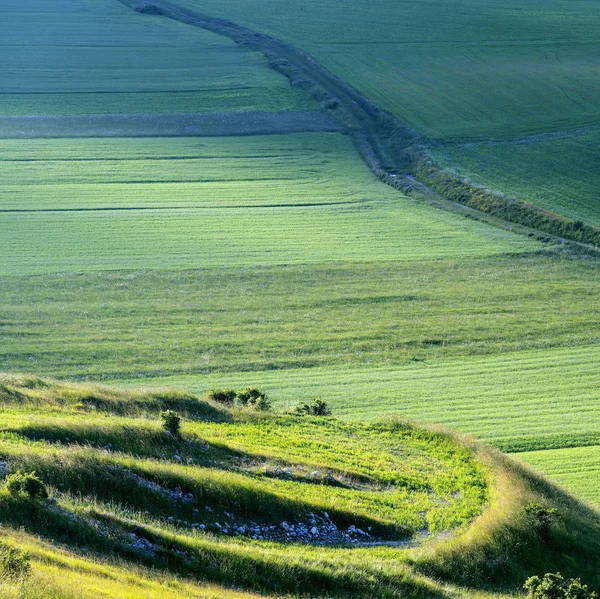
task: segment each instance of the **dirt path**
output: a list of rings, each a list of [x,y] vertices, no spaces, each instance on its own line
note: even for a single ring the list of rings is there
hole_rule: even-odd
[[[263,112],[213,113],[185,114],[123,114],[56,116],[0,116],[0,138],[10,139],[55,138],[144,137],[181,137],[190,136],[199,137],[285,134],[305,132],[326,132],[339,131],[344,128],[333,118],[326,114],[315,111],[309,112],[283,112],[277,113]]]
[[[303,89],[319,101],[323,112],[337,119],[353,139],[360,154],[379,179],[395,188],[416,196],[430,205],[474,218],[513,232],[537,237],[545,242],[564,243],[564,233],[576,244],[589,249],[595,247],[577,241],[583,237],[576,232],[570,233],[568,220],[524,203],[478,188],[433,165],[423,149],[425,140],[421,135],[362,95],[346,82],[338,78],[301,49],[266,34],[256,32],[227,20],[214,17],[180,7],[166,0],[118,0],[123,4],[143,14],[162,16],[225,36],[266,56],[272,68],[288,77],[292,84]],[[600,234],[586,225],[586,234],[593,239],[600,238]],[[538,230],[541,225],[545,232]]]
[[[362,156],[377,174],[386,173],[402,178],[406,171],[402,166],[406,161],[405,147],[419,140],[418,134],[365,98],[351,86],[334,75],[303,50],[266,34],[258,33],[227,20],[217,18],[179,7],[167,1],[159,0],[118,0],[140,13],[161,16],[206,29],[227,37],[240,44],[261,52],[269,59],[271,67],[286,75],[294,85],[303,88],[319,101],[324,112],[336,118],[354,139]],[[407,187],[412,188],[412,184],[406,180]]]

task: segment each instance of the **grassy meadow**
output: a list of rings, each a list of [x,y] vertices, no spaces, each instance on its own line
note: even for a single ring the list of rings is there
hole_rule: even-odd
[[[443,145],[431,153],[443,167],[454,169],[460,175],[482,186],[499,190],[510,196],[574,219],[580,219],[593,225],[600,226],[598,203],[598,187],[597,166],[600,147],[600,132],[583,130],[572,134],[543,135],[507,141],[471,142]]]
[[[0,235],[1,274],[12,275],[131,269],[182,269],[341,261],[410,260],[445,257],[488,255],[538,248],[538,243],[449,213],[435,212],[385,186],[371,175],[348,139],[338,134],[302,134],[287,137],[192,140],[169,139],[92,141],[64,140],[58,143],[16,140],[0,142],[8,176],[2,183]],[[29,164],[24,154],[36,159],[33,178],[23,176]],[[278,153],[278,159],[269,161],[269,153]]]
[[[597,192],[597,136],[594,132],[600,121],[599,84],[600,44],[596,33],[600,26],[600,8],[587,0],[512,0],[500,4],[487,0],[437,0],[426,2],[376,0],[368,3],[361,0],[345,2],[343,11],[332,0],[320,0],[307,3],[284,0],[267,0],[259,5],[245,0],[182,0],[181,4],[209,14],[224,17],[287,40],[313,54],[326,68],[433,141],[433,156],[440,159],[437,142],[450,143],[440,164],[479,184],[572,218],[598,225]],[[551,131],[563,134],[563,140],[544,139]],[[532,135],[540,135],[523,145],[511,142]],[[489,140],[506,139],[506,144],[485,144]],[[590,134],[582,134],[590,126]]]
[[[109,387],[56,382],[35,377],[0,376],[0,456],[4,474],[35,469],[50,495],[49,500],[29,498],[0,486],[0,527],[3,543],[30,551],[31,573],[27,579],[1,578],[0,593],[5,599],[135,597],[220,598],[308,596],[342,598],[488,599],[509,597],[526,576],[550,565],[594,584],[597,580],[598,513],[496,452],[439,430],[422,428],[394,418],[371,423],[342,422],[331,418],[274,414],[220,405],[188,393],[133,391],[125,392]],[[542,534],[523,508],[532,500],[558,509],[569,533],[556,524]],[[159,412],[169,406],[185,416],[180,435],[167,435],[160,424]],[[314,527],[306,538],[304,522]],[[346,539],[332,544],[331,535]]]
[[[231,41],[210,33],[165,20],[143,20],[116,0],[75,0],[67,2],[49,2],[45,0],[7,0],[3,4],[3,17],[0,27],[2,60],[0,64],[0,115],[38,115],[219,112],[263,110],[272,111],[316,109],[316,104],[306,95],[291,87],[286,80],[269,69],[263,56],[239,48]]]
[[[245,0],[181,0],[180,4],[211,15],[224,17],[287,40],[308,51],[337,75],[420,131],[433,138],[506,136],[596,124],[600,115],[597,99],[599,42],[596,34],[600,21],[600,7],[585,0],[535,0],[528,2],[513,0],[500,4],[487,0],[469,0],[418,2],[403,0],[391,4],[386,0],[345,2],[343,12],[335,1],[321,0],[308,3],[285,0],[267,0],[259,5]]]
[[[542,471],[554,481],[570,492],[576,495],[596,504],[600,503],[600,445],[575,447],[527,452],[518,455],[519,458],[536,470]]]

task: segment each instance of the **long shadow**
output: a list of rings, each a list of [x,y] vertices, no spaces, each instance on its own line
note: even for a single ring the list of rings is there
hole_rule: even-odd
[[[21,528],[69,549],[92,550],[106,558],[119,557],[128,561],[180,576],[198,578],[212,583],[240,587],[250,591],[274,594],[286,594],[370,599],[375,596],[387,599],[445,599],[447,595],[424,584],[397,574],[370,570],[367,564],[349,570],[343,562],[323,565],[321,557],[315,562],[290,555],[290,560],[281,559],[281,555],[274,551],[272,555],[239,545],[219,543],[207,537],[206,541],[176,538],[141,525],[135,525],[111,516],[92,514],[90,519],[79,517],[56,506],[8,496],[0,500],[0,523]]]
[[[261,476],[246,473],[223,464],[213,464],[215,460],[205,457],[207,468],[223,470],[197,477],[203,470],[191,466],[177,469],[156,468],[157,462],[129,461],[125,455],[81,450],[64,455],[69,464],[66,472],[62,457],[46,459],[35,454],[31,456],[15,454],[11,456],[8,448],[4,453],[7,460],[22,469],[35,470],[44,481],[61,492],[84,497],[92,496],[103,502],[120,504],[130,509],[141,510],[158,519],[173,518],[209,526],[217,522],[224,522],[224,512],[229,512],[236,518],[255,521],[264,525],[279,525],[283,520],[293,522],[306,517],[310,512],[321,511],[314,504],[280,496],[265,489],[260,483]],[[380,538],[390,540],[406,539],[414,531],[400,526],[386,525],[376,519],[327,507],[330,518],[340,529],[352,525],[365,529],[371,528],[373,534]],[[229,464],[235,464],[237,460],[263,460],[262,456],[246,454],[222,447],[204,449],[203,441],[197,441],[199,453],[227,458]],[[52,435],[42,426],[33,426],[28,430],[14,430],[27,438],[47,441]],[[158,451],[167,447],[171,452],[182,446],[188,451],[195,443],[171,440],[157,433],[163,445],[158,446]],[[75,435],[72,428],[62,430],[51,427],[50,433]],[[154,457],[157,452],[156,446],[152,446],[145,457]],[[129,441],[137,450],[136,435]],[[283,480],[295,484],[305,480],[293,481]],[[115,450],[123,450],[115,444]],[[205,511],[207,505],[212,511]]]

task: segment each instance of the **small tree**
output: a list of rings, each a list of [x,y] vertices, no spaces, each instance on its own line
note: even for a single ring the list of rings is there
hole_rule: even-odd
[[[31,499],[38,499],[42,500],[48,498],[48,493],[43,482],[38,478],[35,472],[27,473],[22,473],[20,470],[6,477],[6,490],[12,495],[26,495]]]
[[[181,417],[177,413],[172,410],[169,410],[160,412],[160,417],[162,422],[162,426],[164,430],[174,437],[178,437],[180,434],[181,421]]]
[[[7,578],[12,579],[23,578],[29,575],[31,571],[30,558],[29,553],[7,545],[0,544],[0,578]]]
[[[528,599],[597,599],[597,593],[588,590],[587,585],[583,585],[579,579],[566,579],[559,573],[547,573],[541,578],[537,576],[532,577],[527,580],[524,585],[524,590],[528,592]]]
[[[206,399],[212,401],[223,404],[228,405],[232,405],[237,395],[236,391],[232,389],[210,389],[206,395]]]
[[[322,417],[331,415],[331,411],[328,406],[326,402],[320,398],[316,398],[310,403],[302,403],[297,405],[295,410],[296,414],[301,415],[307,415],[320,416]]]

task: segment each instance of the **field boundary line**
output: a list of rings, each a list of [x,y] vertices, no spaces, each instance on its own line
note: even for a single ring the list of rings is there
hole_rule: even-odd
[[[300,111],[268,112],[263,111],[220,113],[154,114],[117,114],[25,116],[0,116],[0,139],[79,138],[178,137],[212,137],[307,133],[341,132],[343,128],[335,119],[325,113],[316,111]]]

